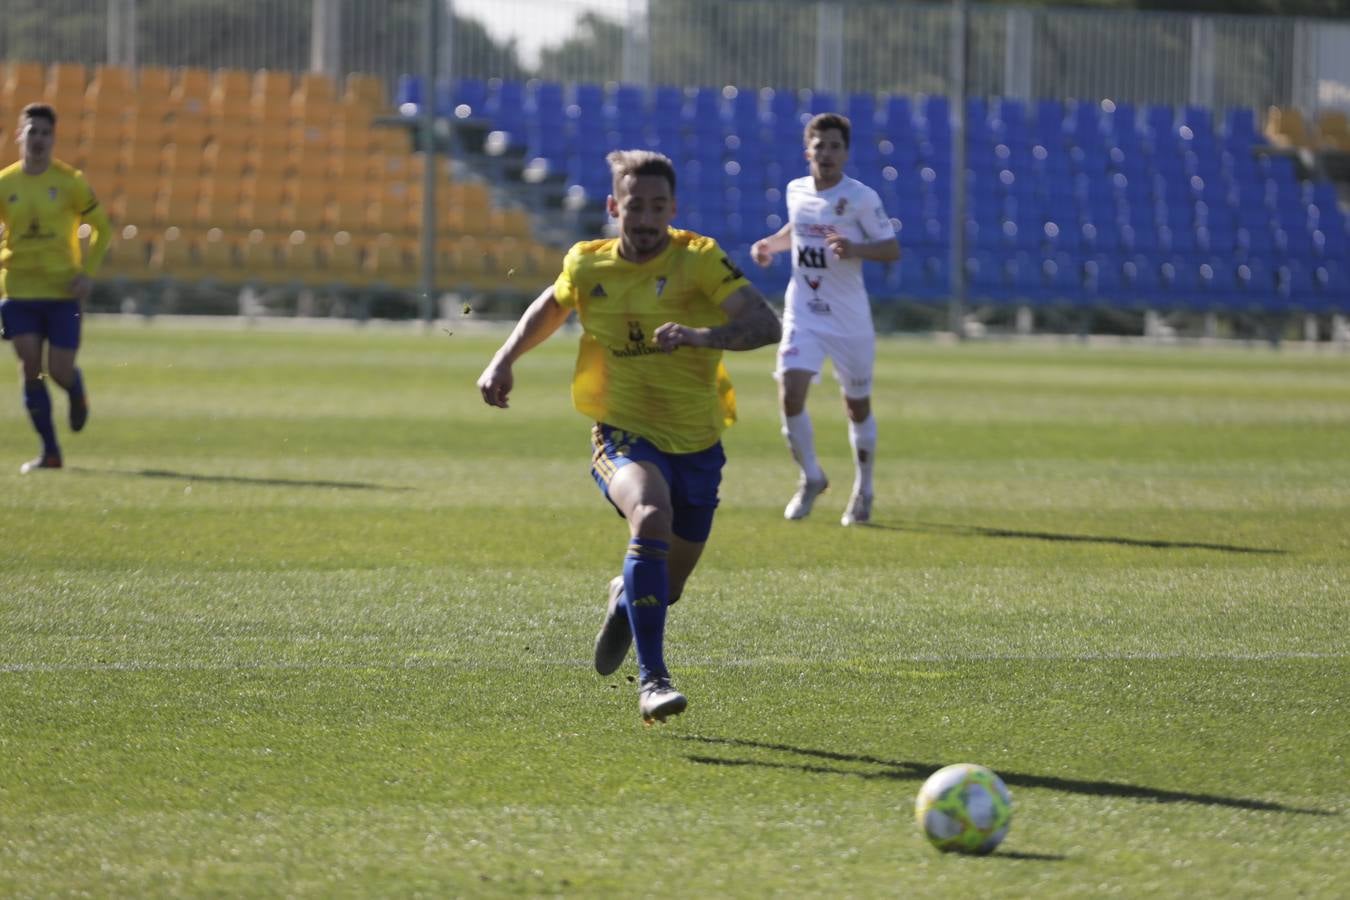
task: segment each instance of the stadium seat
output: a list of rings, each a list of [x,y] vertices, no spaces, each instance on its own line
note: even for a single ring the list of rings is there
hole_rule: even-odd
[[[179,117],[180,121],[184,118],[205,118],[208,113],[212,86],[212,75],[209,69],[198,67],[186,67],[177,71],[169,96],[170,105],[175,115]]]
[[[164,67],[156,66],[141,66],[136,69],[136,87],[137,97],[141,104],[154,103],[162,104],[167,109],[167,102],[173,88],[174,74],[172,70]]]
[[[1267,111],[1265,126],[1263,131],[1264,135],[1273,146],[1287,148],[1306,148],[1315,144],[1315,138],[1301,111],[1294,107],[1270,106]]]
[[[380,76],[368,73],[352,72],[347,75],[342,100],[345,105],[364,107],[376,111],[381,111],[388,107],[390,100],[385,82]]]

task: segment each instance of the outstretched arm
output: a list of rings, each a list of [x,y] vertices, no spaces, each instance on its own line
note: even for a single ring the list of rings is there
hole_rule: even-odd
[[[760,292],[753,285],[746,284],[727,297],[721,305],[729,320],[726,324],[711,328],[692,328],[674,323],[666,323],[655,330],[653,338],[662,350],[669,352],[683,345],[738,351],[749,350],[775,343],[781,338],[781,324],[777,315]]]
[[[477,384],[485,402],[495,407],[508,408],[508,395],[513,387],[512,366],[515,360],[551,336],[569,317],[571,310],[560,305],[555,299],[553,287],[549,286],[526,310],[508,338],[494,356],[478,379]]]

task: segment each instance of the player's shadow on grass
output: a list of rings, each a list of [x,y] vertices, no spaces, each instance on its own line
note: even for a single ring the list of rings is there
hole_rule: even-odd
[[[69,467],[68,471],[84,474],[107,475],[121,475],[148,478],[179,480],[191,482],[224,483],[262,486],[334,488],[338,489],[400,492],[414,490],[408,487],[383,485],[375,483],[326,480],[316,480],[210,475],[154,469],[132,470],[110,470]]]
[[[687,757],[692,763],[727,767],[752,767],[793,770],[814,774],[845,775],[866,779],[889,779],[922,782],[942,766],[934,763],[889,760],[866,755],[843,753],[740,739],[689,735],[677,739],[708,744],[775,751],[836,763],[862,764],[877,767],[871,770],[860,770],[839,765],[691,755]],[[1333,817],[1336,813],[1324,810],[1289,806],[1268,801],[1201,793],[1153,788],[1119,782],[1084,780],[1006,771],[1000,767],[998,774],[1008,786],[1042,788],[1079,794],[1137,799],[1163,803],[1191,803],[1251,810]]]
[[[1193,549],[1210,550],[1229,553],[1250,554],[1283,555],[1290,552],[1279,548],[1263,548],[1219,543],[1131,538],[1115,536],[1087,535],[1008,529],[970,525],[955,525],[940,523],[917,522],[910,524],[887,524],[873,521],[866,526],[875,529],[957,536],[1007,538],[1078,543],[1105,543],[1123,546],[1157,549]]]

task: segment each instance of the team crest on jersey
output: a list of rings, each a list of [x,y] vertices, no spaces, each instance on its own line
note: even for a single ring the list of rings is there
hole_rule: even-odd
[[[658,298],[662,296],[668,280],[666,276],[661,276],[656,281],[656,293]]]
[[[822,277],[803,276],[813,292],[817,291],[823,280]]]
[[[607,294],[602,285],[597,283],[591,291],[589,296],[593,298],[600,298],[607,297]]]
[[[640,321],[630,320],[628,323],[628,338],[631,342],[640,344],[645,341],[644,335]]]
[[[844,215],[848,202],[848,198],[844,197],[839,200],[835,207],[834,211],[836,216],[840,216]]]
[[[48,193],[49,199],[55,201],[58,196],[58,188],[54,187],[48,187]]]

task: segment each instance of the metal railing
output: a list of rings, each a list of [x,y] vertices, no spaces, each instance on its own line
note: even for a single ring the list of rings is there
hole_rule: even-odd
[[[455,14],[443,17],[439,68],[441,76],[717,86],[816,88],[839,92],[946,93],[951,77],[951,5],[837,0],[457,0],[0,0],[0,59],[250,69],[357,71],[382,75],[391,86],[399,74],[417,70],[427,2],[441,2]],[[975,5],[971,10],[968,93],[1054,99],[1114,99],[1137,103],[1196,104],[1217,107],[1304,104],[1315,94],[1298,35],[1326,23],[1286,17],[1219,16]]]

